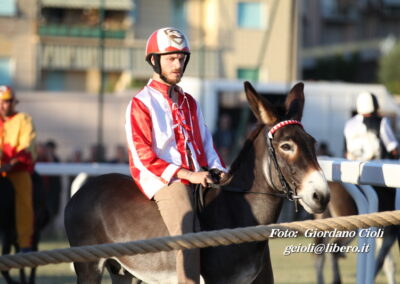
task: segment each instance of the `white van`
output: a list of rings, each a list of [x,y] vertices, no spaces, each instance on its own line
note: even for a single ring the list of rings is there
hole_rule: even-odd
[[[305,128],[308,132],[316,138],[318,142],[326,142],[331,153],[335,156],[343,156],[343,130],[345,123],[352,115],[355,109],[356,99],[359,93],[363,91],[367,91],[371,92],[377,96],[379,101],[381,113],[391,119],[393,127],[397,136],[400,132],[400,108],[395,99],[387,90],[383,85],[375,84],[363,84],[332,82],[312,82],[304,81],[306,102],[302,121]],[[196,78],[185,78],[180,85],[200,102],[206,122],[211,132],[215,131],[218,121],[218,117],[221,112],[225,112],[230,113],[233,119],[233,125],[239,125],[241,116],[240,112],[246,105],[246,99],[243,90],[243,81],[215,80],[217,81],[206,80],[202,82]],[[254,85],[257,91],[271,100],[283,100],[293,84],[275,83],[259,83]]]

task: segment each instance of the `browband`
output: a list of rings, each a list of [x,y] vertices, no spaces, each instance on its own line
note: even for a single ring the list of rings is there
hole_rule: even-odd
[[[286,120],[279,123],[272,127],[268,133],[268,138],[271,139],[272,139],[275,132],[281,128],[288,125],[294,125],[292,124],[298,125],[302,127],[303,127],[300,121],[294,120]]]

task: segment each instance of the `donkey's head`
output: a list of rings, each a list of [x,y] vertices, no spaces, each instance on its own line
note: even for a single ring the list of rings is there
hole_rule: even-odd
[[[263,171],[267,182],[277,195],[286,195],[289,199],[298,200],[308,213],[318,213],[324,210],[329,200],[330,195],[327,182],[318,163],[315,151],[315,139],[305,131],[300,122],[302,117],[304,104],[303,83],[298,83],[292,88],[287,97],[284,105],[279,107],[275,106],[258,94],[249,82],[245,82],[245,87],[246,95],[252,111],[260,123],[265,125],[259,135],[260,143],[265,143],[265,155],[263,155]]]

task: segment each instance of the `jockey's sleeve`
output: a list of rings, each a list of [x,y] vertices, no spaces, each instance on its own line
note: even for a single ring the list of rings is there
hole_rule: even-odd
[[[128,138],[129,149],[133,158],[134,166],[140,170],[144,168],[160,178],[166,183],[169,183],[176,173],[181,167],[177,165],[168,162],[158,157],[153,149],[152,126],[152,122],[149,110],[147,108],[140,100],[133,98],[131,105],[129,119],[128,123],[130,127],[126,127],[131,129],[131,133],[126,133]]]
[[[398,144],[397,139],[396,139],[391,127],[390,128],[389,120],[385,117],[383,117],[381,122],[380,129],[380,136],[383,143],[384,144],[387,151],[390,152],[397,148]]]
[[[14,157],[20,163],[29,166],[33,165],[36,158],[35,144],[36,134],[32,120],[30,116],[24,113],[21,117],[21,121],[20,123],[21,127],[19,131],[19,135],[18,144],[16,148],[16,153]]]

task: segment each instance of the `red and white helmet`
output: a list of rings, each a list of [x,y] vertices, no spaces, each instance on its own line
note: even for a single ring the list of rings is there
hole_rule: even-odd
[[[157,30],[151,34],[147,41],[146,48],[146,60],[148,60],[151,55],[155,54],[159,54],[180,53],[190,54],[190,50],[187,38],[182,32],[175,28],[169,27],[165,27],[167,28],[162,28]]]
[[[183,69],[183,73],[184,72],[189,61],[190,57],[190,50],[188,41],[186,36],[182,32],[175,28],[169,27],[165,27],[157,30],[151,34],[147,41],[146,48],[146,53],[145,57],[147,62],[152,66],[154,71],[159,74],[163,80],[166,80],[161,73],[160,58],[161,55],[175,53],[182,53],[186,54],[186,57]],[[153,65],[151,58],[154,57],[154,63]]]

